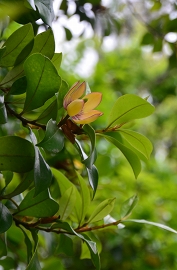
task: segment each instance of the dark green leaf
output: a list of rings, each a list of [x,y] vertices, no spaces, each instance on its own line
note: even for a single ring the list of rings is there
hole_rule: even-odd
[[[94,163],[96,159],[96,153],[95,144],[96,138],[94,129],[89,125],[87,123],[83,128],[86,133],[89,136],[91,144],[90,156],[89,154],[88,158],[84,159],[83,163],[85,164],[87,168],[91,169],[91,168]]]
[[[34,37],[33,28],[31,24],[26,24],[28,25],[23,26],[15,31],[7,40],[4,44],[3,46],[7,47],[6,48],[6,49],[2,57],[1,56],[0,65],[3,66],[7,67],[10,66],[14,66],[15,63],[17,58],[26,46],[32,41]]]
[[[154,110],[154,107],[144,99],[140,97],[133,94],[127,94],[118,98],[113,107],[110,114],[109,119],[109,123],[108,128],[112,126],[121,125],[126,123],[132,120],[146,117],[152,114]]]
[[[89,250],[90,251],[91,259],[96,269],[96,270],[100,270],[101,269],[100,266],[101,268],[100,263],[100,258],[97,250],[96,254],[95,251],[94,253],[90,246],[86,243]],[[90,241],[92,240],[88,237],[89,236],[84,234],[84,236],[83,234],[84,238]]]
[[[65,32],[66,36],[66,38],[69,42],[72,38],[72,34],[70,30],[68,28],[64,27]]]
[[[26,140],[16,136],[3,136],[5,137],[0,137],[0,170],[10,171],[22,173],[32,170],[32,169],[34,165],[34,148],[30,142]]]
[[[33,238],[35,242],[35,245],[34,252],[28,265],[26,269],[27,270],[41,270],[41,268],[38,257],[37,253],[38,241],[38,237],[36,232],[31,231]]]
[[[0,202],[0,234],[5,232],[11,227],[13,219],[11,214],[7,207],[5,205]]]
[[[86,167],[89,179],[90,186],[91,186],[94,192],[93,197],[94,197],[97,187],[98,183],[98,172],[95,166],[96,165],[92,165],[91,169]],[[79,152],[82,158],[82,162],[84,163],[83,161],[87,159],[88,157],[83,150],[81,145],[79,141],[76,138],[75,140],[75,145],[77,146],[77,150],[79,150]]]
[[[49,187],[51,183],[52,178],[52,174],[49,166],[44,159],[41,154],[37,146],[35,146],[37,143],[36,137],[32,131],[30,131],[30,136],[32,141],[34,145],[35,151],[35,155],[34,174],[35,192],[35,196],[41,192]]]
[[[73,254],[73,243],[72,239],[68,236],[64,234],[61,234],[59,237],[58,245],[55,251],[55,253],[58,257],[58,254],[63,254],[63,253],[67,255],[68,256],[72,256]]]
[[[86,242],[89,247],[90,247],[92,252],[96,254],[97,252],[96,243],[92,241],[88,240],[85,238],[84,237],[84,236],[76,232],[67,222],[57,221],[57,223],[51,226],[53,227],[51,227],[52,229],[56,228],[60,228],[67,232],[68,232],[77,236]]]
[[[64,145],[64,136],[62,132],[58,127],[56,121],[52,121],[52,118],[47,124],[45,136],[43,140],[39,143],[36,145],[43,148],[49,152],[54,153],[52,154],[56,154],[58,153],[63,149]]]
[[[4,102],[4,95],[2,91],[0,91],[0,124],[5,124],[7,121],[7,113]]]
[[[41,53],[42,55],[47,57],[53,61],[52,57],[54,56],[55,47],[55,43],[53,33],[51,29],[48,29],[48,30],[41,33],[36,36],[34,40],[34,46],[32,51],[31,54],[37,53]]]
[[[54,119],[54,121],[57,117],[58,108],[57,105],[57,100],[55,97],[55,100],[50,103],[50,104],[47,108],[43,110],[39,117],[38,117],[36,121],[42,123],[42,124],[46,124],[50,119]]]
[[[16,266],[15,260],[10,257],[7,257],[1,260],[0,261],[0,265],[4,268],[2,269],[6,269],[10,270],[11,268],[11,270],[15,269],[15,264]]]
[[[142,39],[141,44],[142,45],[153,45],[154,43],[154,37],[151,33],[147,32],[149,33],[145,33]]]
[[[101,220],[111,212],[114,207],[115,199],[116,198],[111,198],[113,199],[107,199],[100,203],[95,209],[91,215],[86,223],[88,224],[92,222],[92,223]]]
[[[27,85],[27,81],[25,76],[24,76],[20,78],[15,81],[12,86],[10,90],[10,94],[13,95],[18,95],[22,94],[26,92]]]
[[[24,235],[26,247],[27,247],[27,263],[29,263],[32,257],[32,255],[33,247],[31,242],[28,236],[22,227],[19,228],[22,230],[22,231]]]
[[[58,210],[59,206],[58,205],[55,201],[50,198],[48,190],[42,191],[41,193],[34,197],[35,193],[35,189],[30,190],[24,199],[20,204],[18,212],[15,213],[22,216],[24,215],[36,217],[38,218],[49,217],[53,216]]]
[[[35,1],[35,5],[37,6],[39,13],[43,21],[50,26],[52,26],[52,22],[54,18],[53,3],[53,1],[51,0],[33,0]]]
[[[51,61],[46,57],[40,54],[33,54],[25,61],[24,65],[24,69],[27,79],[27,91],[25,103],[23,112],[27,112],[37,108],[40,107],[59,90],[61,82],[61,79]]]
[[[10,88],[12,85],[16,80],[24,75],[23,64],[19,64],[19,65],[14,67],[14,68],[10,70],[1,82],[1,84],[0,82],[1,87],[6,88]]]
[[[7,248],[6,244],[7,246],[6,241],[6,234],[4,233],[5,234],[0,234],[0,258],[4,256],[7,256]]]
[[[99,174],[98,176],[98,171],[95,165],[93,165],[91,169],[86,168],[87,170],[89,182],[91,187],[92,187],[93,191],[93,196],[94,198],[97,188],[98,184],[98,180]]]
[[[30,41],[21,52],[16,59],[15,64],[14,62],[14,66],[15,66],[23,62],[30,54],[32,50],[34,43],[34,39]]]
[[[4,48],[0,48],[0,60],[1,58],[4,53],[6,49],[6,47],[2,47]]]
[[[138,197],[139,196],[135,195],[131,197],[127,200],[121,205],[121,219],[127,218],[129,216],[136,205],[138,201]]]
[[[99,134],[99,136],[102,136],[117,147],[123,154],[131,166],[133,170],[135,177],[136,178],[137,178],[141,170],[141,164],[139,159],[137,155],[130,149],[124,146],[124,145],[114,138],[113,137],[102,134]]]

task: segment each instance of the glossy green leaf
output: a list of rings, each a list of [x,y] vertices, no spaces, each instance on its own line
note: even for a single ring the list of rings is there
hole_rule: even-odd
[[[51,0],[45,1],[47,0],[33,0],[35,1],[35,5],[37,6],[39,13],[43,21],[47,24],[52,27],[52,22],[54,18],[53,3],[53,1]]]
[[[35,196],[41,192],[49,187],[51,183],[52,179],[52,174],[49,166],[44,159],[39,150],[37,146],[35,146],[37,143],[36,137],[32,131],[30,131],[30,136],[32,141],[34,145],[35,151],[35,157],[34,170],[34,174],[35,192]]]
[[[11,227],[13,219],[11,214],[7,207],[2,203],[0,201],[0,234],[5,232]]]
[[[96,165],[92,165],[91,168],[88,168],[86,167],[88,175],[90,186],[92,187],[93,191],[93,198],[94,196],[97,188],[98,182],[98,172],[96,167],[94,166]],[[85,152],[84,152],[80,143],[76,138],[75,141],[76,148],[79,152],[81,156],[82,160],[83,163],[84,163],[83,161],[87,159],[88,157]]]
[[[115,199],[116,198],[111,198],[113,199],[107,199],[100,203],[95,209],[91,215],[86,223],[88,224],[92,222],[92,223],[101,220],[111,212],[114,207]]]
[[[91,169],[86,168],[88,174],[88,178],[91,188],[92,186],[93,192],[93,199],[94,197],[97,189],[98,183],[98,177],[99,179],[98,171],[95,165],[93,165]]]
[[[45,149],[43,150],[47,150],[47,151],[52,153],[55,154],[59,153],[63,148],[64,146],[64,136],[62,132],[58,127],[56,121],[52,121],[52,118],[47,124],[45,136],[43,140],[39,143],[36,145]]]
[[[141,170],[141,164],[139,159],[137,155],[130,149],[124,146],[124,145],[114,138],[113,137],[102,134],[99,134],[99,136],[102,136],[117,147],[122,153],[125,157],[131,166],[135,176],[135,178],[137,178]]]
[[[47,124],[47,123],[50,119],[54,119],[54,121],[57,117],[58,108],[57,105],[57,100],[55,97],[55,101],[54,99],[47,108],[43,110],[41,114],[39,116],[36,121],[41,123],[43,124]]]
[[[2,91],[0,91],[0,124],[5,124],[7,121],[7,114],[4,102],[4,95]]]
[[[60,234],[62,235],[59,235],[59,238],[58,245],[55,251],[55,255],[62,254],[64,253],[65,254],[68,256],[72,256],[73,254],[73,243],[72,239],[68,236],[64,234]]]
[[[132,211],[135,207],[138,201],[138,197],[139,196],[135,195],[131,197],[127,200],[121,205],[121,212],[120,210],[121,219],[127,218],[131,213]]]
[[[57,72],[60,68],[61,63],[62,59],[62,53],[54,53],[52,60],[51,60],[57,70]]]
[[[7,40],[4,44],[3,46],[7,47],[4,53],[1,58],[0,63],[1,66],[9,67],[10,66],[14,66],[15,63],[17,58],[26,46],[32,41],[34,37],[33,28],[31,24],[27,24],[23,26],[15,31]]]
[[[34,148],[32,144],[28,141],[19,137],[15,136],[3,136],[5,137],[0,137],[0,170],[10,171],[22,173],[32,170],[32,169],[34,165],[34,156],[35,158],[34,152]]]
[[[55,46],[55,44],[53,32],[51,29],[48,29],[48,30],[41,33],[36,36],[34,40],[34,45],[31,54],[37,53],[41,53],[44,56],[48,57],[50,60],[54,56]]]
[[[34,54],[30,56],[29,56],[25,62],[24,65],[24,69],[27,79],[27,91],[23,114],[26,111],[27,112],[42,106],[42,105],[58,91],[60,87],[61,79],[51,61],[46,57],[40,54]]]
[[[82,201],[81,208],[81,223],[83,223],[86,215],[87,213],[88,208],[90,204],[90,194],[89,189],[85,182],[85,181],[78,172],[77,174],[78,178],[80,187],[80,192]]]
[[[16,80],[24,75],[23,64],[18,64],[20,65],[16,66],[10,70],[7,74],[3,79],[0,84],[1,87],[4,88],[10,88],[12,85]]]
[[[87,123],[83,128],[86,134],[89,136],[91,144],[91,148],[90,153],[88,157],[89,158],[84,159],[84,163],[87,167],[87,168],[91,169],[91,168],[94,163],[96,159],[96,151],[95,146],[96,138],[94,129],[89,125]]]
[[[120,129],[118,131],[124,139],[128,141],[134,148],[140,152],[141,152],[148,160],[153,149],[153,147],[151,143],[148,138],[147,138],[141,134],[130,130]]]
[[[60,206],[59,211],[60,219],[62,220],[66,220],[72,212],[75,206],[76,198],[76,192],[74,187],[73,186],[71,187],[64,192],[64,193],[59,200],[59,204]]]
[[[108,127],[124,124],[132,120],[146,117],[150,115],[154,112],[154,107],[144,99],[140,97],[133,94],[127,94],[118,98],[113,107],[110,113],[109,119],[108,122]]]
[[[16,214],[24,216],[24,215],[36,217],[38,218],[49,217],[53,216],[58,210],[59,209],[59,205],[52,199],[50,198],[48,190],[42,191],[41,193],[34,197],[35,193],[35,189],[31,189],[20,204],[19,207],[18,212],[16,212]]]
[[[124,222],[132,222],[144,224],[155,226],[157,227],[171,232],[177,234],[177,230],[175,230],[172,228],[164,224],[153,222],[142,219],[128,219],[123,221]]]
[[[18,95],[22,94],[26,92],[27,85],[27,81],[25,76],[24,76],[20,78],[15,81],[12,86],[10,90],[10,94],[13,95]]]
[[[86,243],[89,250],[90,251],[91,259],[94,265],[96,270],[100,270],[101,269],[100,262],[100,258],[98,252],[98,250],[96,253],[92,251],[91,247]],[[90,241],[92,240],[88,237],[89,236],[84,234],[84,236],[83,234],[84,238]]]

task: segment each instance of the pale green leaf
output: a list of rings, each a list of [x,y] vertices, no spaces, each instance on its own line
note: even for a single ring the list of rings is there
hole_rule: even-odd
[[[90,204],[90,194],[89,189],[84,180],[78,172],[77,174],[78,178],[80,187],[80,192],[82,201],[81,208],[81,223],[84,222],[85,217],[87,213],[88,208]]]
[[[147,138],[141,134],[130,130],[123,129],[119,129],[118,131],[124,139],[128,141],[131,145],[133,147],[140,152],[141,152],[148,160],[153,149],[152,143],[150,142],[148,138]]]
[[[121,125],[126,123],[132,120],[146,117],[150,115],[154,112],[154,107],[148,102],[140,97],[133,94],[127,94],[118,98],[113,107],[110,113],[108,123],[108,128],[112,126]]]
[[[114,207],[115,199],[116,198],[111,198],[113,199],[107,199],[102,202],[98,205],[90,216],[87,222],[85,223],[87,224],[99,221],[100,220],[101,220],[111,212]]]
[[[138,199],[137,195],[135,195],[131,197],[124,202],[121,206],[121,219],[127,218],[129,216],[136,205],[138,201]]]
[[[64,193],[59,200],[59,207],[60,205],[59,211],[60,219],[62,220],[66,220],[67,218],[72,212],[75,206],[76,200],[76,191],[73,185],[72,187],[71,187],[64,192]]]

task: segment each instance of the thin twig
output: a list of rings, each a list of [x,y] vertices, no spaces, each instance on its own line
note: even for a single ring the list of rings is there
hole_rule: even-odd
[[[42,128],[44,131],[46,128],[46,126],[42,124],[40,124],[33,120],[33,121],[25,119],[25,118],[20,115],[10,108],[10,107],[6,102],[5,104],[6,108],[9,113],[14,116],[21,121],[24,126],[31,125],[35,126],[39,128]]]

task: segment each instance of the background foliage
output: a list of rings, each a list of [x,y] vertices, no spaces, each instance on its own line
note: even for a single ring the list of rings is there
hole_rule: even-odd
[[[79,79],[88,81],[91,89],[103,93],[103,99],[99,109],[105,114],[91,125],[96,129],[103,129],[108,115],[116,99],[123,94],[136,94],[144,98],[150,95],[150,100],[156,107],[155,113],[149,117],[138,121],[126,128],[137,131],[146,136],[152,141],[154,148],[153,153],[149,161],[144,162],[142,170],[136,181],[126,160],[116,148],[105,140],[97,139],[97,148],[98,156],[95,164],[99,172],[99,184],[90,213],[101,202],[108,198],[116,198],[116,206],[110,214],[116,220],[120,219],[121,206],[125,200],[138,193],[139,201],[131,216],[132,219],[144,219],[164,224],[176,229],[177,225],[175,219],[176,191],[176,49],[176,6],[175,1],[159,1],[123,2],[111,1],[107,4],[100,1],[62,1],[56,14],[55,22],[61,24],[61,18],[65,15],[69,20],[77,13],[81,22],[85,22],[85,27],[79,37],[68,26],[62,25],[67,41],[64,45],[69,48],[64,54],[59,74],[70,86]],[[87,233],[87,236],[97,243],[102,269],[163,269],[176,269],[176,248],[177,242],[176,235],[170,232],[149,225],[127,222],[122,230],[112,227]],[[54,235],[43,231],[39,233],[39,244],[38,254],[42,269],[81,269],[85,267],[94,270],[86,244],[75,238],[62,235]],[[0,1],[1,7],[1,38],[2,44],[21,24],[25,24],[22,32],[30,31],[31,27],[26,23],[32,22],[35,36],[46,24],[51,26],[54,15],[51,11],[52,0],[45,10],[41,6],[41,1]],[[35,266],[28,265],[28,269],[38,269],[36,250],[37,242],[36,234],[31,230],[31,235],[25,228],[21,229],[13,225],[6,234],[1,234],[1,264],[4,269],[26,269],[26,263],[33,251]],[[73,146],[67,141],[67,151],[63,151],[57,156],[46,155],[42,152],[48,164],[64,173],[70,179],[75,179],[73,172],[73,163],[77,171],[81,172],[83,168],[80,158]],[[28,133],[24,127],[9,114],[7,124],[1,126],[1,136],[8,135],[16,135],[24,139]],[[3,81],[9,66],[16,66],[27,57],[32,48],[35,53],[41,49],[32,45],[33,36],[28,34],[27,47],[21,52],[20,57],[9,64],[1,69],[1,80]],[[7,185],[6,194],[11,194],[21,181],[21,177],[16,172],[12,182],[12,173],[8,171],[3,171],[1,179],[1,190]],[[20,81],[21,88],[14,84],[10,91],[13,95],[13,101],[19,114],[24,107],[18,104],[19,93],[22,98],[26,81]],[[32,55],[26,64],[26,76],[30,65],[35,67],[45,59],[41,56],[36,54],[37,60]],[[48,30],[45,38],[51,38],[51,43],[41,53],[52,60],[52,32]],[[88,52],[92,52],[97,60],[91,70],[87,70],[87,62],[85,58]],[[53,182],[50,191],[54,200],[57,200],[59,189]],[[60,82],[57,76],[51,80],[54,94]],[[91,38],[87,38],[86,31],[89,24],[93,30]],[[47,203],[56,204],[44,191],[41,196],[48,199]],[[12,4],[19,5],[16,14],[7,6]],[[27,116],[33,120],[34,113],[28,112],[29,107],[25,104]],[[20,210],[26,217],[31,215],[24,210],[25,199]],[[18,205],[22,199],[19,195],[14,198]],[[10,202],[3,200],[7,208],[12,209]],[[38,140],[45,135],[34,132]],[[36,24],[35,19],[43,18],[43,22]],[[48,119],[42,118],[41,125],[47,123]],[[71,12],[69,8],[70,3],[76,8]],[[41,116],[41,110],[36,110],[35,115]],[[29,176],[26,182],[30,184],[33,179]],[[5,12],[11,17],[10,21],[4,16]],[[50,74],[43,83],[49,83]],[[62,56],[58,54],[58,67]],[[11,223],[11,216],[7,214],[8,222]],[[8,245],[8,257],[6,253],[6,241]],[[26,259],[26,245],[28,249],[28,259]],[[33,196],[32,189],[27,196]],[[4,52],[2,47],[0,53],[1,57]],[[53,175],[59,173],[53,169]],[[36,139],[32,134],[34,145]],[[1,113],[4,120],[7,116]],[[20,141],[22,149],[24,141]],[[70,195],[74,189],[70,187]],[[9,86],[5,80],[7,90]],[[41,100],[37,96],[35,101]],[[3,105],[0,112],[4,112]],[[47,169],[45,173],[51,174]],[[56,102],[54,97],[51,102]],[[85,68],[86,72],[80,72]],[[3,92],[1,98],[3,104]],[[24,191],[26,186],[19,194]]]

